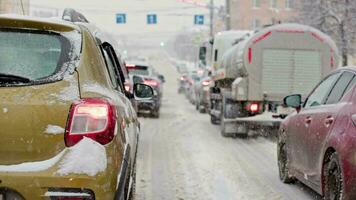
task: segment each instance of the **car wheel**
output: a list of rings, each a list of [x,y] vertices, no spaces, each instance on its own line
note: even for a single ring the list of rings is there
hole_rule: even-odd
[[[284,183],[293,183],[295,179],[290,174],[288,164],[288,158],[286,148],[286,144],[283,142],[278,142],[278,150],[277,155],[278,159],[279,175],[280,180]]]
[[[210,119],[211,123],[215,125],[219,125],[220,124],[220,120],[216,117],[214,115],[210,115]]]
[[[154,118],[159,118],[159,116],[160,114],[158,109],[153,110],[151,112],[151,116]]]
[[[330,159],[324,165],[324,173],[323,171],[324,177],[324,200],[339,200],[343,199],[343,179],[340,166],[339,161],[337,154],[338,153],[333,153],[330,157]]]

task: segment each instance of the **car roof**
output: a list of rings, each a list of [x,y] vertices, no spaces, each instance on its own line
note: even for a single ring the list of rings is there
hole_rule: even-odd
[[[29,17],[29,16],[2,14],[4,15],[0,15],[0,27],[3,28],[25,29],[30,29],[47,31],[64,32],[68,32],[76,30],[80,32],[80,28],[76,25],[74,23],[55,18],[47,18]]]

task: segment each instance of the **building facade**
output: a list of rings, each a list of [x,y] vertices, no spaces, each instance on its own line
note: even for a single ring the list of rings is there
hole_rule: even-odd
[[[16,14],[29,15],[29,0],[0,0],[0,14]]]
[[[227,7],[228,15],[226,27],[228,29],[253,30],[262,27],[266,25],[274,24],[282,22],[286,22],[293,21],[294,16],[296,16],[296,8],[298,0],[227,0]]]

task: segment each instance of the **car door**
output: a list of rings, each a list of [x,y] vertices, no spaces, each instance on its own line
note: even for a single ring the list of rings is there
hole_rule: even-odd
[[[131,150],[130,151],[131,156],[130,154],[131,159],[135,159],[135,156],[137,147],[138,135],[137,116],[132,105],[130,101],[123,92],[124,91],[124,76],[120,70],[121,68],[119,64],[118,59],[114,50],[111,45],[110,45],[106,43],[103,45],[104,54],[107,60],[111,63],[111,67],[116,77],[116,79],[120,86],[118,90],[118,94],[119,94],[121,100],[125,106],[121,109],[124,114],[125,118],[121,128],[123,128],[124,136],[126,140],[130,146]],[[132,164],[135,162],[133,161],[130,163]]]
[[[299,172],[303,174],[305,178],[308,178],[308,165],[309,163],[307,154],[309,154],[312,150],[309,145],[305,144],[310,140],[316,141],[312,138],[317,136],[315,135],[311,135],[311,127],[315,122],[314,115],[318,110],[324,103],[326,98],[330,92],[332,87],[339,77],[341,73],[333,73],[324,79],[313,91],[306,100],[301,110],[293,119],[292,126],[288,129],[290,140],[289,146],[291,157],[291,166]]]
[[[304,146],[309,152],[305,155],[307,160],[306,170],[307,178],[312,182],[316,184],[320,183],[320,165],[322,156],[319,155],[323,153],[323,148],[326,139],[330,131],[333,128],[334,122],[340,110],[346,103],[339,103],[352,79],[353,79],[354,75],[352,72],[344,71],[333,86],[331,91],[326,98],[324,103],[322,105],[314,107],[313,109],[310,109],[309,115],[313,116],[310,124],[309,135],[308,140],[305,141]]]

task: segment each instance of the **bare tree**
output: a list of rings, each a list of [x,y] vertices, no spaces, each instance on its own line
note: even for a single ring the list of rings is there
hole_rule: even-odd
[[[302,23],[313,26],[328,34],[332,36],[336,42],[340,50],[342,59],[342,65],[344,66],[348,65],[348,55],[352,55],[356,53],[356,47],[355,49],[356,41],[356,1],[354,0],[301,0],[299,8],[300,10],[299,21]]]

